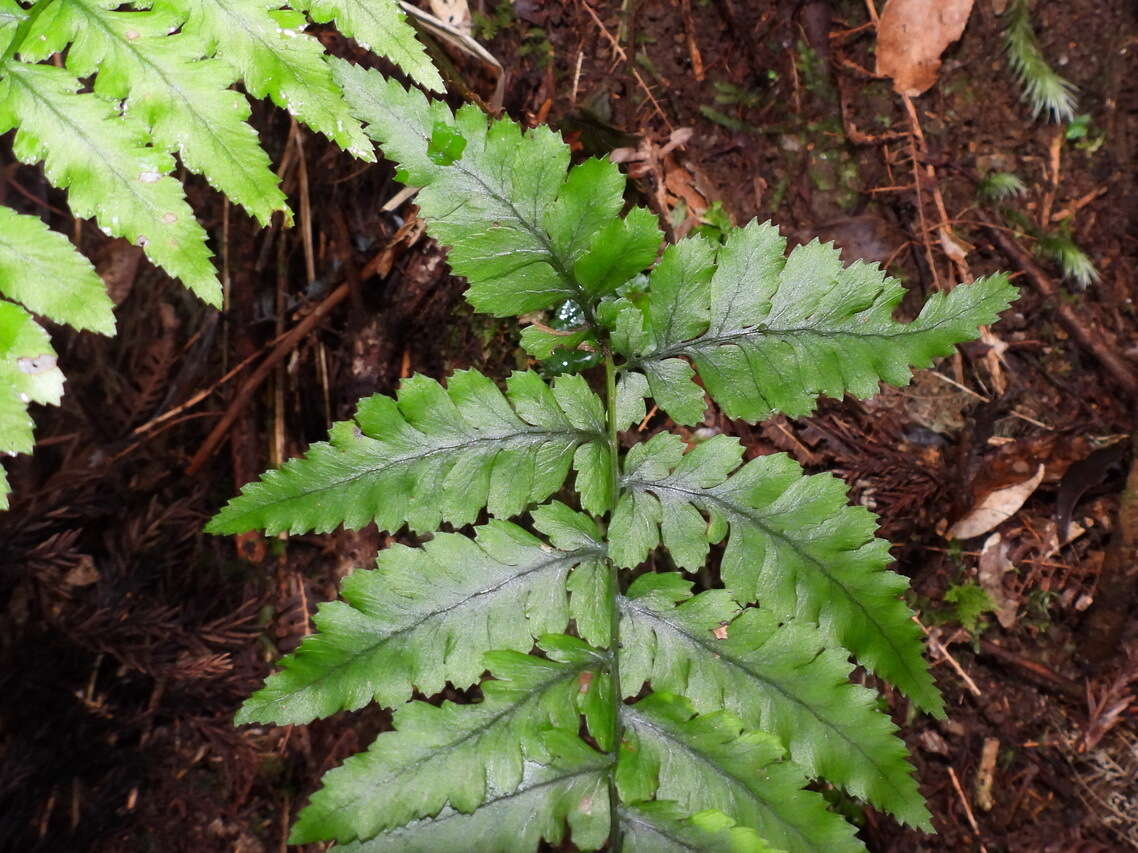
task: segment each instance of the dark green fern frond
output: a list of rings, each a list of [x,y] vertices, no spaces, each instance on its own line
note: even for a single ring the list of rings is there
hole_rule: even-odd
[[[418,191],[419,212],[470,286],[466,296],[477,309],[502,317],[550,309],[558,319],[522,335],[536,357],[582,353],[551,384],[534,372],[514,373],[501,392],[485,375],[460,371],[443,385],[418,376],[391,398],[374,396],[324,444],[251,486],[211,523],[213,531],[329,529],[340,523],[420,530],[476,522],[484,509],[498,517],[473,533],[436,531],[418,549],[396,544],[380,555],[377,569],[348,576],[341,601],[321,606],[312,635],[243,707],[238,721],[301,722],[373,700],[394,708],[394,730],[329,774],[294,829],[297,842],[334,839],[351,851],[533,851],[542,843],[581,851],[857,851],[856,834],[808,785],[830,783],[922,830],[931,827],[903,742],[875,692],[850,680],[854,665],[865,666],[933,715],[944,712],[896,573],[869,511],[848,505],[845,484],[828,474],[809,476],[783,454],[743,461],[743,445],[722,435],[691,447],[671,433],[619,435],[645,418],[649,399],[680,423],[700,422],[710,399],[731,417],[809,413],[820,395],[872,395],[882,381],[899,384],[998,317],[1015,293],[1000,275],[933,296],[909,324],[892,318],[904,290],[874,266],[842,266],[834,248],[815,243],[790,252],[773,226],[754,223],[729,232],[722,246],[694,236],[662,250],[652,214],[635,208],[622,217],[624,177],[606,160],[571,165],[567,145],[546,128],[526,131],[465,106],[457,112],[368,71],[337,62],[335,75],[365,128]],[[447,686],[478,689],[467,705],[421,701]],[[681,574],[654,571],[666,562],[711,581],[698,594]],[[573,464],[572,495],[533,508],[565,486]]]

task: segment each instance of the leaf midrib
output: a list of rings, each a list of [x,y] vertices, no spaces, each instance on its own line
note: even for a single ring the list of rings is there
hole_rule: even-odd
[[[895,331],[861,331],[849,329],[829,329],[812,326],[780,327],[761,327],[757,325],[703,336],[669,346],[641,357],[639,362],[663,359],[733,344],[743,350],[748,339],[772,338],[776,339],[799,335],[807,335],[822,338],[853,338],[857,340],[892,340],[930,333],[954,321],[961,319],[966,315],[969,306],[965,305],[959,312],[946,316],[935,322],[922,324],[919,317],[908,323],[894,323],[899,328]],[[634,358],[630,363],[638,362]]]
[[[421,453],[391,457],[382,464],[367,468],[328,484],[298,492],[275,500],[259,503],[244,514],[262,513],[269,508],[308,498],[313,495],[340,488],[361,479],[376,475],[385,470],[405,464],[410,465],[439,454],[470,449],[483,444],[501,443],[505,450],[512,440],[529,437],[531,441],[518,441],[519,446],[552,442],[559,438],[575,438],[577,446],[602,436],[579,430],[556,431],[543,429],[531,429],[488,435],[480,434],[471,441],[461,443],[435,446]],[[339,450],[335,445],[327,444],[330,449]],[[380,442],[378,438],[370,440]]]

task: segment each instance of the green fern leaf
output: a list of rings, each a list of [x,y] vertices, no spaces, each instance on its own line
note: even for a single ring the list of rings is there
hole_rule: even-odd
[[[782,760],[785,752],[776,738],[764,732],[746,730],[739,718],[723,711],[696,717],[689,701],[677,696],[655,693],[632,705],[622,705],[621,710],[626,742],[620,754],[616,777],[622,800],[630,802],[652,798],[674,801],[688,812],[714,809],[732,816],[743,826],[752,828],[769,843],[791,853],[813,853],[820,850],[836,853],[863,851],[865,847],[855,838],[853,827],[828,810],[821,794],[803,790],[808,781],[799,767]]]
[[[126,114],[135,116],[147,127],[153,146],[178,155],[187,168],[206,177],[209,182],[265,225],[275,211],[287,211],[285,198],[253,128],[245,122],[251,112],[244,96],[228,88],[236,80],[236,73],[220,59],[203,59],[205,43],[189,33],[170,34],[182,21],[168,8],[153,12],[116,12],[116,0],[56,0],[35,23],[22,54],[39,61],[67,48],[67,69],[80,78],[96,74],[94,92],[106,98],[125,101]]]
[[[355,529],[374,521],[383,529],[396,530],[406,521],[415,531],[430,531],[443,519],[457,525],[472,523],[483,506],[499,518],[515,515],[559,489],[572,463],[578,468],[578,489],[598,502],[608,497],[609,484],[607,448],[581,456],[581,446],[604,443],[604,414],[599,401],[580,376],[563,376],[551,391],[534,372],[517,372],[507,382],[508,400],[487,377],[473,370],[454,373],[447,388],[421,375],[404,382],[396,399],[377,395],[360,403],[355,422],[341,422],[332,427],[329,442],[312,445],[307,456],[291,461],[248,486],[206,528],[213,533],[229,533],[253,529],[326,532],[341,524]]]
[[[975,337],[977,327],[994,321],[1016,295],[1005,276],[995,276],[932,295],[915,321],[906,324],[893,321],[892,314],[905,289],[875,266],[858,262],[843,268],[836,248],[816,242],[796,248],[785,258],[785,242],[773,225],[752,223],[731,233],[716,257],[704,239],[693,236],[669,250],[676,259],[653,270],[641,333],[627,343],[630,366],[646,373],[657,401],[677,422],[694,423],[703,418],[698,389],[689,380],[683,392],[676,388],[687,372],[681,358],[691,358],[708,393],[729,416],[754,421],[778,412],[794,417],[811,413],[819,395],[839,398],[846,393],[863,398],[875,394],[881,381],[897,385],[907,384],[913,367],[927,367],[935,357],[949,354],[955,344]]]
[[[537,636],[564,631],[569,619],[565,580],[571,570],[602,557],[594,546],[570,551],[556,550],[510,522],[495,521],[476,529],[475,539],[458,534],[438,534],[419,549],[396,545],[380,553],[375,570],[355,572],[344,580],[341,601],[322,604],[314,620],[319,632],[306,638],[296,652],[282,660],[282,669],[241,707],[237,722],[303,723],[345,709],[356,710],[373,699],[388,708],[409,700],[414,688],[427,695],[440,691],[448,681],[461,689],[475,684],[484,670],[482,655],[491,650],[528,650]]]
[[[496,679],[482,685],[483,701],[468,706],[445,702],[439,707],[418,700],[399,707],[394,716],[394,732],[380,735],[367,752],[352,757],[324,777],[323,788],[314,795],[294,827],[290,842],[296,844],[331,838],[341,842],[371,838],[385,830],[437,814],[445,805],[468,814],[499,792],[515,791],[522,782],[525,762],[549,762],[542,735],[550,727],[578,731],[576,700],[582,675],[604,664],[604,658],[580,641],[564,636],[556,649],[559,660],[549,661],[520,653],[494,652],[485,658]]]
[[[64,377],[56,365],[56,354],[46,333],[24,309],[12,303],[0,300],[0,452],[10,454],[31,453],[34,446],[33,423],[28,413],[28,403],[58,405],[62,396]],[[8,509],[8,484],[5,476],[0,482],[0,509]]]
[[[175,165],[170,155],[145,145],[146,130],[137,122],[118,117],[112,104],[94,94],[77,94],[82,84],[64,69],[9,60],[0,79],[0,134],[17,126],[13,150],[22,163],[44,162],[44,171],[51,184],[68,191],[69,206],[77,217],[93,216],[104,230],[142,246],[147,256],[213,306],[221,303],[221,287],[211,263],[205,234],[184,198],[181,184],[167,175]]]
[[[416,198],[431,234],[450,249],[449,264],[471,284],[466,296],[476,310],[499,316],[513,316],[548,307],[567,299],[587,300],[594,288],[607,290],[621,273],[608,256],[611,225],[623,204],[624,178],[612,162],[591,159],[568,171],[569,147],[547,126],[524,132],[511,121],[488,122],[483,112],[469,105],[452,115],[445,105],[427,102],[422,94],[345,62],[335,62],[337,78],[356,114],[367,123],[367,132],[382,145],[385,155],[400,164],[403,179],[423,188]],[[655,257],[656,245],[647,254],[643,247],[656,236],[642,215],[631,220],[627,241],[642,257]],[[461,140],[461,157],[453,160],[438,147],[438,139]],[[585,285],[574,273],[575,268],[585,270]]]
[[[852,667],[845,649],[829,647],[816,627],[804,622],[783,623],[767,609],[740,608],[725,590],[711,590],[690,598],[690,584],[677,575],[648,574],[636,580],[621,603],[621,676],[624,695],[636,695],[647,681],[655,690],[685,695],[701,713],[725,709],[737,715],[746,726],[774,733],[788,750],[793,760],[809,773],[839,785],[914,826],[930,830],[929,815],[913,779],[904,743],[895,736],[896,727],[888,717],[875,709],[876,694],[847,680]]]
[[[758,457],[739,469],[744,449],[737,439],[718,435],[685,454],[682,440],[665,432],[632,449],[626,458],[623,494],[612,521],[610,554],[619,566],[634,567],[662,540],[678,567],[692,571],[703,567],[711,543],[727,538],[720,569],[725,586],[739,602],[759,602],[780,617],[816,621],[829,642],[849,648],[863,665],[897,685],[921,708],[943,718],[943,703],[925,663],[920,632],[900,595],[907,587],[906,579],[884,569],[892,560],[887,541],[875,538],[874,516],[866,509],[849,505],[844,482],[830,475],[805,476],[795,461],[782,454]]]
[[[302,32],[306,22],[302,13],[290,11],[272,11],[280,6],[272,0],[161,0],[156,8],[170,10],[183,22],[182,31],[202,40],[236,71],[250,94],[259,98],[266,97],[314,130],[325,135],[357,159],[374,162],[374,153],[358,122],[351,115],[326,61],[320,41]]]
[[[63,235],[52,231],[37,217],[18,214],[9,208],[0,206],[0,294],[21,302],[32,311],[57,322],[108,335],[115,334],[113,306],[102,281],[92,266]]]
[[[468,815],[447,806],[437,815],[383,833],[370,840],[345,844],[335,848],[346,853],[441,853],[446,850],[467,853],[530,853],[543,839],[555,846],[562,842],[568,824],[576,850],[598,850],[609,835],[610,819],[607,785],[612,758],[589,748],[573,733],[552,730],[545,735],[546,747],[554,758],[548,763],[525,762],[521,784],[513,790],[494,792],[489,800]]]
[[[720,853],[780,853],[771,847],[753,829],[735,825],[734,819],[719,811],[706,809],[691,816],[675,803],[664,801],[655,801],[622,806],[618,813],[623,835],[622,853]]]
[[[428,89],[439,92],[444,91],[443,81],[415,35],[415,30],[408,23],[396,0],[292,0],[291,7],[307,12],[318,23],[334,22],[341,33],[356,40],[361,47],[387,57],[416,82]]]

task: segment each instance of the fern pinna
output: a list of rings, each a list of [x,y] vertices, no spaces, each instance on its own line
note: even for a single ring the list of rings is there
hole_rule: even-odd
[[[264,225],[278,212],[289,216],[286,199],[252,125],[247,97],[231,87],[240,81],[250,96],[267,98],[350,153],[365,160],[375,159],[372,147],[338,87],[320,40],[303,32],[308,21],[334,22],[342,33],[385,54],[422,85],[441,90],[441,80],[395,0],[204,0],[162,0],[124,4],[116,0],[0,0],[0,135],[14,128],[13,152],[22,163],[42,163],[47,182],[64,191],[74,216],[93,219],[102,231],[140,245],[148,258],[211,305],[221,305],[222,290],[203,228],[197,221],[174,171],[177,159]],[[64,380],[48,335],[29,312],[81,329],[114,334],[112,303],[95,269],[63,236],[48,229],[39,218],[0,206],[0,298],[0,334],[0,453],[30,453],[34,444],[28,402],[59,404]],[[0,468],[0,510],[7,507],[7,485]]]
[[[664,249],[654,216],[637,207],[623,216],[625,180],[613,164],[595,158],[571,167],[569,147],[547,127],[525,131],[466,106],[458,111],[344,62],[335,71],[357,115],[418,193],[420,209],[478,310],[503,317],[556,308],[580,321],[567,330],[532,324],[521,337],[530,354],[566,366],[574,352],[596,353],[604,378],[569,372],[548,382],[533,370],[513,373],[503,389],[478,371],[460,371],[443,384],[421,376],[406,380],[396,396],[363,400],[354,421],[335,424],[329,440],[245,488],[210,524],[211,532],[328,530],[369,524],[422,534],[420,547],[393,546],[344,581],[341,600],[318,608],[316,629],[239,711],[238,723],[298,724],[372,702],[394,709],[394,729],[329,773],[292,830],[294,843],[332,838],[347,851],[530,851],[543,841],[588,850],[852,851],[863,848],[854,831],[808,784],[823,779],[919,828],[931,828],[903,743],[873,690],[849,680],[855,662],[895,685],[926,713],[944,714],[903,591],[868,510],[848,505],[843,483],[829,475],[808,476],[785,454],[745,460],[738,440],[722,435],[690,445],[667,431],[633,444],[649,398],[681,425],[703,420],[708,396],[729,415],[750,420],[811,411],[816,396],[871,395],[881,380],[897,384],[998,317],[1015,293],[1000,275],[934,295],[910,324],[891,319],[903,289],[873,265],[842,266],[833,247],[812,243],[790,252],[770,224],[736,229],[719,245],[694,235]],[[722,545],[718,587],[698,590],[688,574],[707,566],[712,545]],[[448,685],[473,692],[470,704],[424,701]],[[647,571],[649,557],[662,546],[677,571]]]

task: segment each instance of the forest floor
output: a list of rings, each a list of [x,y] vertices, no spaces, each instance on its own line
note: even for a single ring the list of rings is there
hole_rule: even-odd
[[[453,86],[528,123],[551,122],[581,154],[616,154],[634,175],[633,192],[675,235],[771,218],[793,243],[833,239],[847,256],[881,262],[919,299],[964,279],[1006,269],[1021,287],[1021,300],[977,343],[870,402],[826,401],[813,417],[748,426],[710,415],[705,427],[740,436],[750,456],[785,450],[810,470],[835,470],[878,515],[912,593],[951,714],[945,723],[909,713],[903,700],[888,695],[911,748],[939,835],[924,837],[850,801],[841,801],[872,851],[1088,851],[1138,848],[1138,630],[1133,620],[1138,455],[1131,452],[1138,367],[1138,74],[1138,12],[1129,0],[1039,0],[1032,16],[1046,55],[1079,89],[1076,128],[1033,119],[1006,64],[996,0],[977,0],[963,38],[949,49],[934,88],[909,102],[874,74],[872,3],[768,0],[485,0],[473,29],[505,72],[442,47]],[[204,537],[201,526],[241,484],[317,440],[365,394],[392,391],[402,376],[476,366],[499,378],[525,362],[513,324],[473,316],[387,166],[365,168],[264,108],[254,115],[298,215],[298,227],[260,230],[198,185],[191,191],[231,283],[227,314],[206,310],[126,247],[86,226],[80,234],[119,301],[119,337],[56,336],[69,387],[62,409],[38,411],[38,452],[10,462],[15,501],[0,538],[0,849],[51,851],[283,851],[287,826],[324,771],[367,744],[389,719],[373,709],[291,729],[233,729],[234,709],[309,629],[316,602],[335,597],[338,581],[391,539],[372,530],[276,539]],[[1045,234],[1065,234],[1093,260],[1101,278],[1082,290],[1036,250]],[[993,170],[1017,173],[1026,192],[996,205],[978,201],[978,182]],[[5,178],[33,196],[59,203],[39,177],[0,149]],[[328,47],[347,56],[355,49],[328,34]]]

